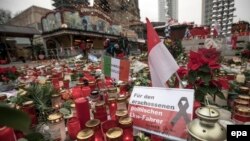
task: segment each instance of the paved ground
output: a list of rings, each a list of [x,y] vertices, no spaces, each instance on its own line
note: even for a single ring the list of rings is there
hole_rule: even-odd
[[[1,64],[0,67],[9,67],[13,66],[20,67],[28,65],[29,66],[33,66],[31,67],[36,66],[37,66],[45,64],[47,64],[52,60],[47,60],[42,62],[40,61],[26,61],[26,63],[24,63],[21,61],[16,62],[12,62],[8,64],[3,64],[5,65]]]

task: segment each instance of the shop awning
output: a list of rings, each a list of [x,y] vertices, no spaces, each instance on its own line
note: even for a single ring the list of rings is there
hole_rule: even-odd
[[[121,36],[117,35],[114,35],[110,34],[102,33],[91,31],[85,31],[81,30],[71,29],[67,28],[69,29],[58,29],[54,31],[41,34],[43,35],[43,38],[47,38],[63,35],[79,35],[93,37],[107,38],[112,39],[117,39]]]
[[[34,35],[38,35],[41,33],[38,30],[33,27],[24,27],[20,26],[4,25],[0,25],[0,36],[13,37],[33,37]]]

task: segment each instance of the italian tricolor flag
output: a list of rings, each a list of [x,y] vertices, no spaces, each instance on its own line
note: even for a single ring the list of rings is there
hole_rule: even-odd
[[[108,76],[116,80],[127,81],[128,81],[129,77],[129,75],[130,65],[128,60],[124,60],[118,59],[108,56],[104,56],[103,61],[103,71],[105,76]]]

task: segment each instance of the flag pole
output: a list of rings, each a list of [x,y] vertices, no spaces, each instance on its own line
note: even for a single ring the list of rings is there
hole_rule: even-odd
[[[175,74],[178,80],[181,85],[181,88],[184,88],[184,86],[177,72],[175,72]]]

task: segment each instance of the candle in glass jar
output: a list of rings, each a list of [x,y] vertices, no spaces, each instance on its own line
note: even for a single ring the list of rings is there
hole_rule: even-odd
[[[53,94],[51,98],[52,107],[55,109],[59,109],[62,105],[62,102],[61,95],[57,94]]]
[[[54,113],[48,116],[49,127],[49,130],[51,137],[52,140],[59,141],[64,141],[66,138],[65,123],[63,117],[63,115],[59,113]]]
[[[115,116],[116,114],[116,119],[117,123],[119,123],[119,119],[122,117],[124,117],[128,115],[128,111],[123,109],[119,109],[118,111],[117,109]]]
[[[118,127],[116,127],[109,129],[106,133],[106,135],[107,141],[124,141],[122,140],[123,134],[123,130],[122,129]]]
[[[89,88],[90,86],[91,91],[94,91],[96,87],[95,81],[89,81],[88,84]]]
[[[117,108],[118,110],[121,109],[127,110],[127,97],[125,96],[121,96],[117,98]]]
[[[14,130],[11,128],[9,128],[5,126],[0,126],[0,141],[16,141],[16,136],[15,138]]]
[[[72,98],[75,99],[83,97],[82,91],[81,87],[77,86],[73,88],[72,89]]]
[[[98,119],[102,122],[106,121],[107,119],[107,113],[106,106],[104,101],[98,101],[97,103],[96,101],[95,107],[94,118],[97,119]]]
[[[113,120],[115,120],[115,115],[117,108],[117,103],[115,98],[110,97],[109,99],[108,97],[108,102],[109,112],[110,118]]]
[[[22,103],[22,108],[21,106],[22,111],[23,111],[28,114],[31,119],[32,122],[31,125],[32,126],[34,127],[38,122],[37,116],[36,115],[36,111],[34,106],[34,102],[32,101],[27,101]]]
[[[248,102],[250,106],[250,96],[248,95],[240,95],[239,94],[238,99],[243,100]]]
[[[75,103],[72,103],[71,105],[70,103],[71,113],[73,116],[74,117],[78,116],[76,114],[76,112]]]
[[[87,128],[85,129],[80,131],[77,135],[77,141],[95,141],[94,138],[94,131],[91,129]]]
[[[239,88],[241,93],[242,94],[248,95],[249,93],[249,88],[247,87],[242,86]]]
[[[133,129],[132,124],[133,126],[132,119],[132,118],[127,116],[125,117],[121,117],[119,120],[119,125],[123,130],[123,141],[132,141],[134,140],[133,135]]]
[[[124,82],[119,85],[120,93],[122,95],[123,95],[128,91],[127,87],[127,83]]]
[[[86,97],[90,95],[91,93],[91,88],[89,86],[85,86],[81,88],[83,96]]]
[[[103,137],[100,124],[100,120],[98,119],[92,119],[94,120],[90,120],[85,123],[85,126],[88,128],[92,129],[94,131],[94,135],[95,141],[104,141],[104,137]]]
[[[113,97],[117,98],[118,97],[117,88],[115,87],[109,87],[108,90],[108,95],[109,97]]]
[[[78,118],[74,117],[70,119],[69,120],[67,124],[68,133],[70,138],[70,139],[75,140],[76,140],[77,135],[80,131],[81,129],[80,124]]]
[[[233,120],[236,122],[234,123],[241,124],[242,124],[246,122],[250,122],[250,108],[246,106],[244,106],[238,105],[237,107],[236,105],[235,111],[233,115]]]
[[[81,127],[81,129],[84,129],[85,128],[85,124],[89,119],[90,121],[90,112],[89,103],[87,99],[83,98],[79,98],[75,100],[75,104],[76,108],[77,116],[79,120]]]

